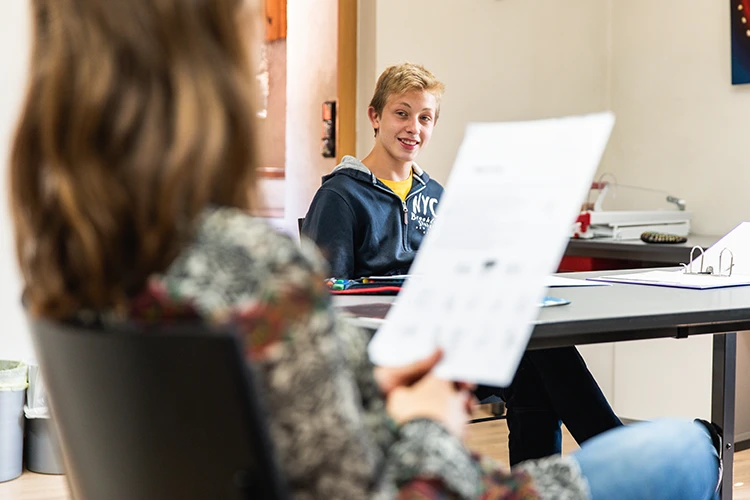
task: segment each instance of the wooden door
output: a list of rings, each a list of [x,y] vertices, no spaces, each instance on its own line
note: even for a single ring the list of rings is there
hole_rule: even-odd
[[[338,114],[336,140],[336,155],[339,162],[344,155],[356,155],[356,126],[357,102],[356,98],[357,76],[357,31],[358,21],[357,0],[338,0],[338,45],[337,56],[338,60],[337,87]]]
[[[281,39],[285,39],[287,35],[287,4],[286,0],[265,0],[266,35],[266,41],[269,42]]]

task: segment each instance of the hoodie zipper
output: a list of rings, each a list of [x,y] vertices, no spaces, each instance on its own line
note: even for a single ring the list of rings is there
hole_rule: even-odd
[[[409,193],[404,201],[391,190],[385,188],[379,185],[375,176],[371,174],[374,186],[384,192],[398,199],[401,204],[403,217],[402,221],[404,226],[404,229],[402,233],[402,247],[407,250],[408,211],[407,203],[410,198],[426,189],[426,184],[420,179],[421,186],[416,190]]]
[[[403,218],[403,224],[408,226],[408,212],[407,201],[413,196],[426,189],[426,185],[423,184],[420,188],[408,194],[405,200],[403,200],[390,190],[386,189],[379,185],[375,183],[375,187],[397,198],[401,204],[402,208]]]
[[[408,221],[407,213],[408,215],[407,201],[415,195],[426,189],[426,185],[422,184],[418,189],[408,194],[407,195],[405,200],[402,200],[402,206],[404,214],[404,224],[407,225]]]

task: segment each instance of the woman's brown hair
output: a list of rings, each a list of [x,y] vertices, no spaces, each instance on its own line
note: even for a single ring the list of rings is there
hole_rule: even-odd
[[[249,195],[255,179],[253,137],[253,80],[239,21],[242,0],[32,0],[35,29],[31,59],[29,87],[12,148],[10,164],[10,196],[18,259],[25,283],[25,299],[33,315],[62,319],[81,309],[105,310],[125,308],[129,299],[143,288],[149,275],[165,270],[189,239],[197,216],[209,205],[249,208]]]

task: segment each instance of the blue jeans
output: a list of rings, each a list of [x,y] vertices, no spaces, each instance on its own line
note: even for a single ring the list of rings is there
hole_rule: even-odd
[[[699,424],[679,419],[664,419],[651,422],[642,422],[614,429],[588,441],[572,454],[579,464],[589,484],[593,500],[689,499],[702,500],[716,499],[715,489],[718,482],[718,455],[705,428]]]
[[[579,445],[604,432],[622,425],[575,347],[566,347],[551,349],[529,350],[523,356],[511,385],[504,389],[481,387],[477,389],[477,396],[481,400],[492,394],[496,394],[506,402],[509,433],[509,457],[511,465],[527,460],[561,453],[562,445],[561,421],[565,425]]]

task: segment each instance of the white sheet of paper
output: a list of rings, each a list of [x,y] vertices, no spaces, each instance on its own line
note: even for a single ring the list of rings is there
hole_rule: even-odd
[[[594,286],[610,286],[607,283],[590,281],[579,279],[569,278],[558,276],[548,276],[545,280],[545,286],[549,288],[581,287]]]
[[[394,366],[406,364],[428,356],[439,346],[444,350],[444,357],[436,368],[436,374],[447,379],[503,386],[509,385],[528,341],[547,277],[554,272],[568,241],[570,223],[575,219],[610,135],[614,120],[611,112],[592,115],[527,122],[469,124],[441,202],[439,214],[424,241],[411,270],[412,278],[407,281],[384,324],[377,332],[369,347],[370,358],[377,364]]]
[[[698,289],[707,289],[750,285],[750,228],[750,222],[743,222],[736,227],[708,249],[704,253],[701,258],[699,250],[694,252],[694,258],[690,265],[692,272],[697,272],[702,269],[706,270],[710,265],[716,272],[720,269],[726,275],[732,264],[732,272],[730,277],[691,274],[687,274],[682,271],[651,271],[640,273],[603,276],[591,279],[614,282]],[[721,254],[724,249],[728,251]]]
[[[678,288],[701,289],[708,289],[750,285],[750,276],[746,275],[733,274],[731,277],[721,277],[705,275],[686,274],[681,271],[657,271],[659,270],[639,273],[629,273],[618,275],[603,276],[598,278],[591,278],[589,279],[611,282],[630,284],[637,284]]]

